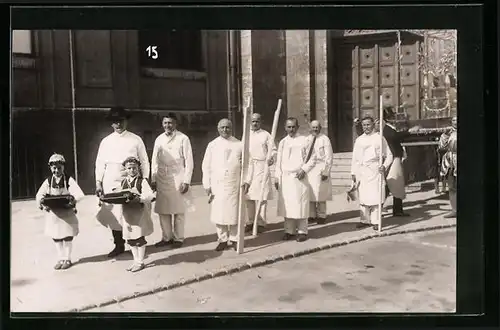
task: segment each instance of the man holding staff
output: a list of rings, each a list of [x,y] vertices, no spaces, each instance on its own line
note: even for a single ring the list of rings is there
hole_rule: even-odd
[[[276,147],[275,142],[271,140],[271,134],[261,128],[261,115],[257,113],[253,113],[251,119],[251,126],[249,146],[250,161],[253,165],[253,172],[250,186],[246,198],[246,204],[248,215],[248,221],[245,228],[245,232],[252,232],[254,219],[257,211],[258,202],[261,197],[262,186],[264,185],[264,193],[258,217],[258,233],[263,233],[267,224],[267,201],[272,199],[272,183],[269,175],[265,176],[265,164],[269,148],[272,148],[272,155],[268,162],[268,167],[274,164],[276,156]]]
[[[313,120],[310,124],[311,133],[308,137],[308,143],[312,145],[314,139],[316,139],[314,145],[314,151],[318,160],[309,174],[307,175],[311,186],[310,209],[309,222],[315,221],[319,224],[324,224],[326,221],[326,201],[332,200],[332,187],[330,177],[330,172],[333,160],[333,152],[330,140],[326,135],[321,132],[322,130],[321,124],[317,120]]]
[[[215,224],[219,243],[215,250],[222,251],[230,247],[236,248],[237,244],[238,226],[238,213],[239,195],[242,166],[242,160],[243,146],[241,141],[235,138],[232,134],[232,123],[227,119],[221,119],[218,124],[219,137],[211,141],[208,145],[202,162],[203,186],[209,198],[209,202],[211,205],[210,218],[211,222]],[[245,181],[243,185],[243,191],[246,195],[251,182],[252,164],[250,161],[248,172],[244,173]]]
[[[284,227],[285,233],[283,239],[288,241],[296,236],[299,243],[307,240],[308,228],[308,224],[307,220],[310,210],[310,190],[308,178],[308,174],[314,166],[316,161],[316,157],[314,151],[314,145],[309,145],[306,137],[297,134],[299,126],[296,118],[291,117],[287,119],[285,128],[288,135],[281,140],[278,147],[277,160],[275,172],[275,186],[279,193],[278,204],[278,216],[284,217]]]
[[[363,134],[356,139],[353,150],[351,170],[353,185],[358,187],[358,195],[360,206],[361,220],[357,227],[362,228],[372,226],[374,230],[378,231],[380,226],[379,211],[379,205],[385,200],[380,180],[380,175],[385,175],[393,160],[393,156],[387,144],[387,141],[374,130],[374,118],[367,116],[361,122],[363,130]],[[381,154],[384,162],[379,167],[379,158]]]

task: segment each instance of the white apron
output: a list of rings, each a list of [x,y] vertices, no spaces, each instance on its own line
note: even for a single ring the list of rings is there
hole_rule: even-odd
[[[146,202],[142,204],[136,203],[120,205],[115,205],[122,209],[122,215],[121,220],[123,235],[123,239],[128,240],[138,239],[143,236],[150,236],[153,232],[153,223],[151,217],[151,202]],[[143,179],[143,186],[148,183]],[[135,187],[137,186],[137,182],[135,182]]]
[[[308,174],[308,177],[311,187],[310,202],[323,202],[332,200],[333,196],[330,172],[333,153],[328,137],[326,135],[320,134],[317,139],[314,146],[314,150],[317,158],[316,163],[313,168]],[[321,181],[321,176],[324,172],[328,177],[325,181]],[[312,143],[313,136],[309,136],[308,139],[309,143]]]
[[[157,193],[154,211],[159,214],[183,214],[186,212],[193,212],[195,209],[192,193],[190,188],[185,194],[180,194],[180,187],[184,181],[185,171],[185,161],[178,149],[174,144],[166,144],[166,150],[160,148],[155,157],[155,161],[158,167],[156,175]]]
[[[406,199],[405,186],[405,181],[403,167],[401,158],[398,157],[393,159],[393,163],[390,167],[386,180],[390,191],[394,197],[401,199]]]
[[[296,172],[283,172],[280,179],[279,188],[278,216],[294,219],[303,219],[309,217],[310,209],[310,202],[309,198],[310,192],[310,188],[308,180],[308,173],[302,180],[296,179]]]
[[[66,237],[73,237],[79,235],[79,228],[78,219],[72,207],[67,209],[63,209],[49,210],[45,216],[45,227],[44,234],[54,239],[62,239]],[[83,193],[79,187],[73,187],[73,185],[77,185],[75,181],[70,178],[69,183],[69,190],[65,183],[64,188],[53,188],[52,183],[47,180],[48,186],[45,193],[52,195],[60,195],[71,194],[78,200],[80,196],[74,196],[79,195],[83,196]],[[43,192],[39,191],[37,195],[38,201],[42,196]],[[77,191],[80,190],[81,194],[77,194],[73,191]],[[60,179],[64,181],[64,178]]]
[[[123,211],[121,205],[115,204],[102,203],[101,207],[96,216],[96,219],[104,226],[116,231],[122,231],[121,219]],[[103,180],[103,185],[104,195],[113,191],[113,190],[121,188],[121,182],[127,176],[121,163],[117,164],[108,163],[106,165]]]
[[[266,162],[265,160],[260,160],[252,159],[253,167],[253,171],[251,183],[246,198],[249,200],[253,200],[258,201],[262,197],[260,196],[263,183],[265,185],[264,189],[263,200],[264,201],[273,199],[271,173],[269,170],[267,178],[264,175],[264,170]]]

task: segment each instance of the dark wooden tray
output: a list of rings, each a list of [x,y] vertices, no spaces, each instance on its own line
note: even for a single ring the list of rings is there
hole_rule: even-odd
[[[71,197],[72,196],[67,194],[65,195],[56,195],[58,196],[50,195],[45,195],[43,204],[49,207],[54,209],[59,208],[66,208],[68,205],[70,201]]]
[[[106,194],[100,198],[101,201],[106,203],[113,204],[126,204],[136,196],[138,195],[128,190],[124,191],[114,192]]]

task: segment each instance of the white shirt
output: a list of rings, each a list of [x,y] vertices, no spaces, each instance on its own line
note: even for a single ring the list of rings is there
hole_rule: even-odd
[[[120,134],[114,132],[105,137],[100,143],[95,164],[95,173],[96,181],[103,181],[106,165],[121,165],[125,159],[132,156],[138,158],[141,163],[142,176],[145,178],[149,178],[150,166],[148,157],[144,143],[141,138],[137,135],[128,131],[124,131]]]
[[[251,130],[250,133],[250,141],[249,145],[250,155],[251,159],[255,160],[262,161],[266,160],[269,146],[272,146],[272,157],[274,158],[276,154],[277,150],[275,143],[271,139],[271,134],[264,130],[260,129],[255,131]]]
[[[355,142],[354,146],[351,170],[351,175],[357,175],[359,172],[359,167],[364,166],[369,166],[379,162],[380,152],[380,142],[381,138],[379,133],[373,132],[368,135],[365,133],[358,137]],[[393,158],[392,154],[387,144],[387,141],[382,136],[382,148],[383,164],[387,169],[392,164]]]
[[[280,141],[278,149],[278,159],[275,176],[279,179],[283,172],[297,172],[302,169],[307,173],[314,165],[316,160],[315,157],[315,153],[313,152],[310,160],[305,164],[305,160],[309,151],[307,140],[306,136],[298,135],[294,137],[287,136]]]
[[[189,137],[178,131],[174,131],[170,136],[165,133],[160,134],[155,141],[152,158],[152,182],[156,182],[156,176],[158,172],[159,166],[168,167],[181,165],[184,169],[184,177],[183,182],[187,184],[191,184],[192,175],[194,167],[192,149]]]

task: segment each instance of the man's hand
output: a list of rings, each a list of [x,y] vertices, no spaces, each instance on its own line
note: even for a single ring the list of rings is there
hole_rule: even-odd
[[[321,181],[325,181],[330,177],[326,175],[321,175]]]
[[[304,178],[306,173],[305,172],[305,171],[301,169],[297,174],[296,177],[300,180],[302,180]]]
[[[211,188],[207,188],[209,189],[205,189],[206,193],[208,196],[212,195],[212,191]]]
[[[95,190],[97,197],[101,197],[103,194],[103,189],[102,182],[98,181],[96,185],[96,192]]]
[[[248,183],[244,183],[242,186],[243,190],[243,194],[247,194],[250,186]]]
[[[272,157],[267,161],[268,165],[268,166],[272,166],[274,163],[274,158]]]
[[[152,191],[155,192],[157,191],[157,183],[155,182],[151,182],[150,186],[151,186]]]
[[[379,173],[384,174],[385,174],[386,170],[385,166],[383,165],[382,164],[379,168]]]
[[[180,190],[179,190],[181,194],[185,194],[189,189],[190,185],[186,183],[182,183],[180,187]]]
[[[68,203],[69,207],[75,207],[76,205],[76,198],[75,200],[74,196],[70,196],[69,199]]]

